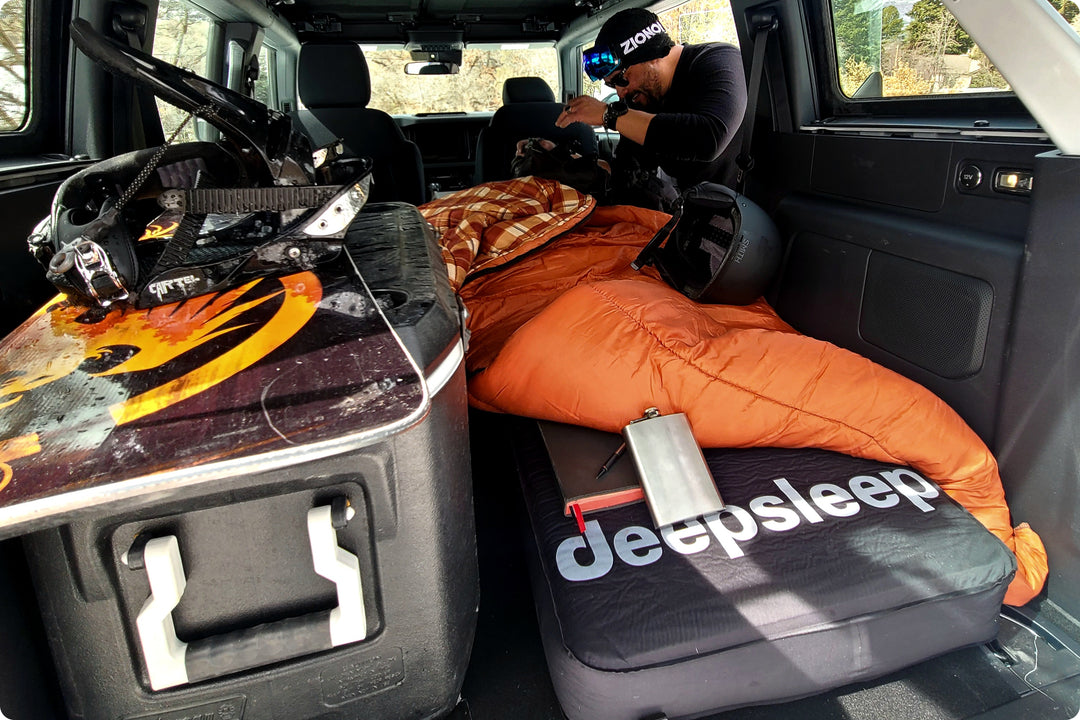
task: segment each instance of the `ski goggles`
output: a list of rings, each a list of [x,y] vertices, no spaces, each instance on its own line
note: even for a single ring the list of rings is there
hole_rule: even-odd
[[[595,47],[583,52],[583,64],[585,72],[592,81],[601,81],[619,69],[622,60],[606,47]]]

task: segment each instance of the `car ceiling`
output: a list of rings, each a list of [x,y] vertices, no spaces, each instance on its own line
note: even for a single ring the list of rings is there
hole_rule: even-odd
[[[291,24],[301,40],[332,37],[373,42],[405,42],[408,30],[461,30],[464,42],[533,42],[557,40],[574,19],[590,15],[600,5],[598,0],[360,0],[351,3],[338,0],[297,0],[290,4],[287,0],[277,8],[283,18]]]

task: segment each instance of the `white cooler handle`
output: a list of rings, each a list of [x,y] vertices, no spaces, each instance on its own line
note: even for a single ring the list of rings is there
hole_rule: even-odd
[[[135,620],[152,690],[158,690],[216,677],[364,640],[367,635],[366,616],[358,557],[338,545],[337,532],[355,513],[343,497],[330,504],[313,508],[307,514],[308,535],[315,572],[336,584],[338,605],[333,609],[222,634],[186,644],[176,636],[172,613],[185,591],[186,579],[176,535],[151,538],[142,547],[141,562],[125,554],[125,563],[146,570],[151,592]]]

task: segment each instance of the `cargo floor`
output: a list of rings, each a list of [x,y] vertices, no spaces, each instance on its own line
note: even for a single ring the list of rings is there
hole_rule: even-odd
[[[963,718],[990,720],[1024,718],[1051,720],[1077,717],[1080,710],[1080,661],[1076,643],[1054,627],[1038,634],[1020,614],[1010,613],[1000,619],[999,648],[970,648],[951,653],[870,683],[859,684],[784,705],[750,707],[713,716],[713,720],[775,720],[797,718],[809,720],[855,720],[887,717],[891,720],[952,720]],[[456,715],[474,720],[558,720],[563,718],[548,676],[531,596],[522,531],[524,512],[505,418],[474,412],[470,414],[480,565],[481,601],[476,641],[462,693],[464,700]]]

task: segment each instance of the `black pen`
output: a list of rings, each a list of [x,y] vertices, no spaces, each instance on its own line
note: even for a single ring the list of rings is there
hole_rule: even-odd
[[[609,457],[602,465],[596,476],[596,480],[600,480],[614,465],[622,456],[625,452],[627,446],[624,441]]]

